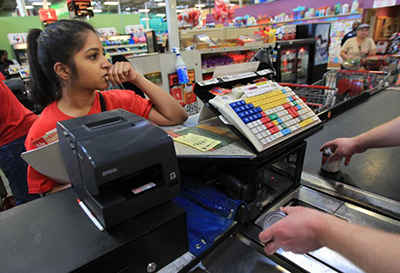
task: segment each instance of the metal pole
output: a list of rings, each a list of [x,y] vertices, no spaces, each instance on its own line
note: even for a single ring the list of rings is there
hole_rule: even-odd
[[[27,16],[27,12],[25,4],[25,0],[16,0],[16,1],[21,18],[22,17],[23,17]]]
[[[145,11],[146,25],[146,29],[150,29],[149,24],[149,20],[147,8],[147,2],[145,2],[145,7],[146,13]]]
[[[166,6],[167,17],[168,31],[169,48],[172,49],[173,47],[177,47],[180,48],[179,31],[178,26],[178,22],[176,10],[176,0],[166,0],[167,5]]]
[[[121,14],[121,9],[120,0],[118,0],[118,14]]]
[[[43,0],[43,7],[44,9],[48,9],[49,7],[47,1],[48,0]]]

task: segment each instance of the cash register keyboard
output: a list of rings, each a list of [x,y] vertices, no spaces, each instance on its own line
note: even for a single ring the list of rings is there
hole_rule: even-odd
[[[283,87],[273,81],[269,81],[236,88],[230,93],[221,96],[217,96],[209,101],[216,109],[252,143],[259,152],[263,151],[287,139],[308,129],[321,122],[317,115],[288,87]]]

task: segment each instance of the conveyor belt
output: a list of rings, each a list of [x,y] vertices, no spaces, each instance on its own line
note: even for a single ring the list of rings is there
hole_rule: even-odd
[[[340,137],[349,137],[357,135],[388,121],[400,115],[400,91],[392,90],[389,89],[375,95],[353,108],[326,123],[323,130],[307,139],[307,148],[304,169],[311,172],[330,179],[342,182],[367,191],[398,201],[400,201],[400,147],[380,149],[371,149],[364,153],[353,156],[349,166],[345,167],[342,162],[339,173],[334,174],[330,174],[320,170],[321,162],[321,152],[319,152],[319,147],[327,141]]]

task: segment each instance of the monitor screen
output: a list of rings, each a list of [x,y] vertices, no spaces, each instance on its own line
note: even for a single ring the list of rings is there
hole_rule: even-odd
[[[148,53],[151,53],[158,52],[158,46],[157,37],[154,30],[149,30],[145,32],[146,40],[147,45]]]

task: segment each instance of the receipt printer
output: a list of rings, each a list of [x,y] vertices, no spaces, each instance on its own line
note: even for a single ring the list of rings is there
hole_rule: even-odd
[[[160,128],[147,120],[124,110],[120,109],[63,121],[57,123],[57,129],[61,150],[67,169],[70,181],[79,196],[105,228],[110,228],[151,209],[178,195],[180,182],[178,166],[173,141],[169,135]]]

